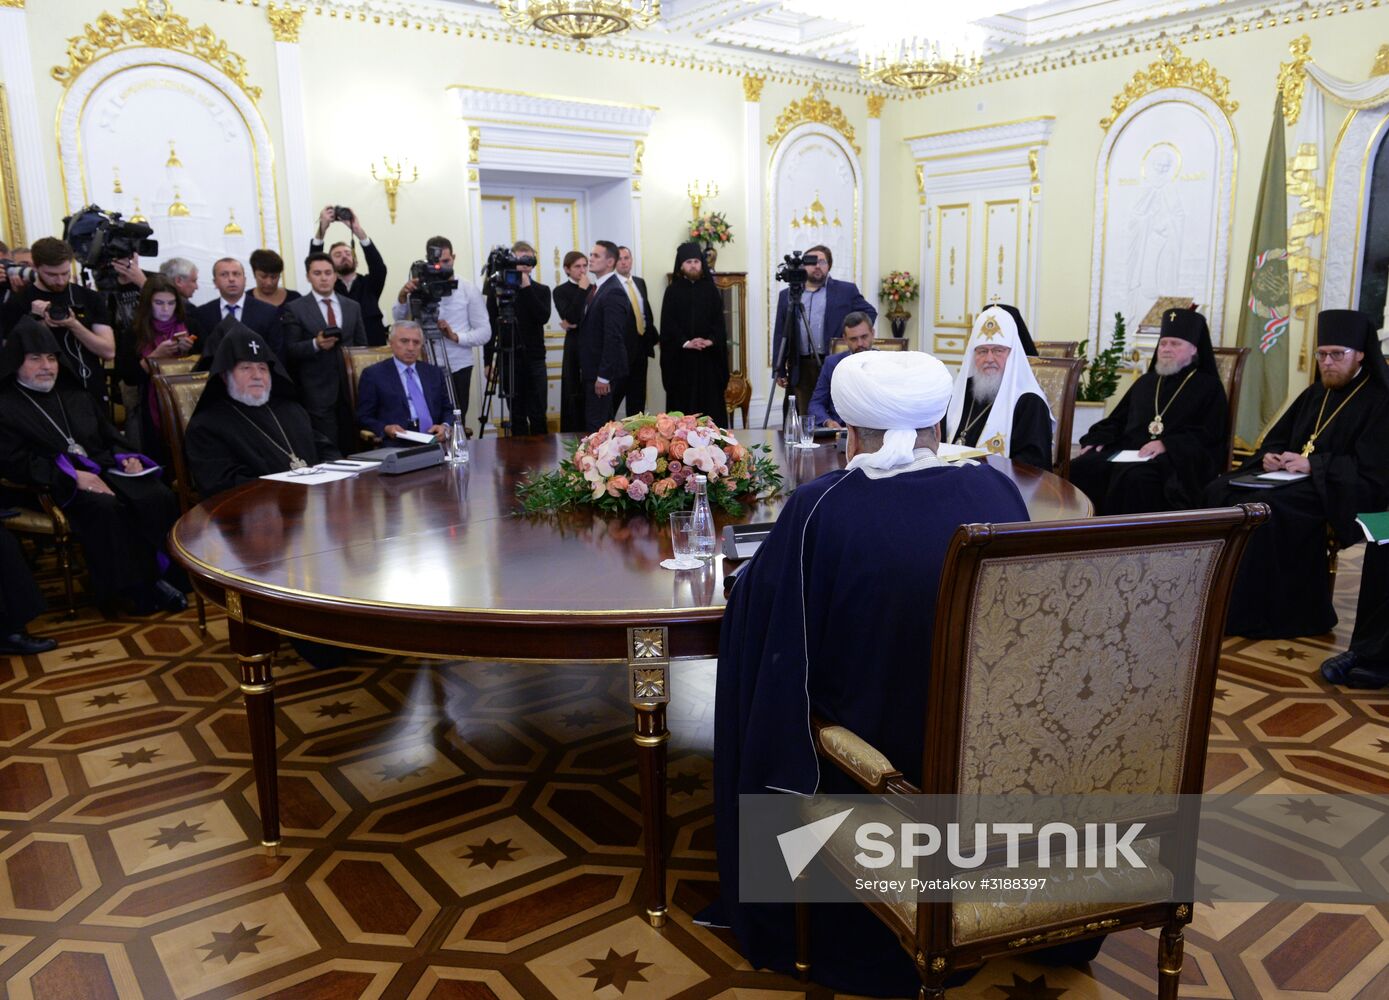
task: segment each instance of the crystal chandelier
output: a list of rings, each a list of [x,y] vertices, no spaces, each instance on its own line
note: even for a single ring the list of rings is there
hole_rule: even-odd
[[[860,50],[860,73],[865,80],[889,85],[912,92],[919,92],[968,77],[978,72],[982,65],[982,55],[978,49],[964,43],[914,37],[865,44]]]
[[[532,28],[582,43],[586,39],[646,28],[659,18],[661,0],[497,0],[498,9],[509,24],[519,29]]]

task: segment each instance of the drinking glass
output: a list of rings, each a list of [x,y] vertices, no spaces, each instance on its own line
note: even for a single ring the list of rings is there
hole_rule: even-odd
[[[669,514],[673,554],[675,562],[682,568],[697,568],[701,563],[696,554],[697,540],[695,536],[693,511],[680,511]]]
[[[812,448],[816,447],[814,441],[815,417],[807,414],[800,418],[800,438],[798,446],[802,448]]]

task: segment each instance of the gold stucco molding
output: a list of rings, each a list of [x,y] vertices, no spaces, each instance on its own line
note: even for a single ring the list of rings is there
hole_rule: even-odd
[[[772,134],[767,137],[768,146],[775,146],[786,134],[799,125],[810,123],[825,125],[841,134],[857,154],[861,155],[862,151],[856,142],[854,130],[839,107],[830,103],[823,95],[822,89],[817,82],[805,98],[790,103],[778,116]]]
[[[0,9],[6,8],[17,9],[25,9],[25,0],[0,0]]]
[[[1385,43],[1378,50],[1371,71],[1371,76],[1389,75],[1389,43]]]
[[[760,102],[763,89],[766,82],[765,76],[755,75],[743,75],[742,82],[745,102],[754,103]]]
[[[1177,45],[1169,45],[1164,51],[1161,58],[1135,74],[1120,93],[1113,98],[1110,115],[1100,120],[1101,127],[1108,130],[1130,104],[1149,93],[1162,89],[1177,87],[1195,90],[1209,97],[1228,115],[1233,114],[1240,105],[1229,97],[1229,81],[1203,59],[1198,63],[1183,55]]]
[[[8,230],[7,235],[13,247],[26,243],[24,216],[19,196],[17,165],[14,142],[10,127],[7,96],[4,84],[0,83],[0,193],[3,197]]]
[[[51,76],[67,87],[89,66],[103,56],[122,49],[144,46],[179,50],[212,65],[229,77],[254,100],[259,100],[262,89],[247,83],[246,59],[233,51],[205,24],[194,29],[186,17],[176,14],[168,0],[139,0],[138,6],[123,9],[119,16],[104,11],[95,21],[85,25],[83,33],[69,38],[67,50],[69,65],[52,67]]]
[[[1294,124],[1299,120],[1306,79],[1305,65],[1311,61],[1310,50],[1311,41],[1309,36],[1305,34],[1293,39],[1289,46],[1292,63],[1280,63],[1277,86],[1282,95],[1285,122],[1290,125]]]
[[[885,104],[886,96],[881,94],[870,94],[867,98],[867,114],[870,119],[879,119]]]
[[[272,2],[267,9],[267,18],[271,26],[275,41],[279,42],[298,43],[300,30],[304,14],[303,9],[296,9],[286,6],[278,7]]]

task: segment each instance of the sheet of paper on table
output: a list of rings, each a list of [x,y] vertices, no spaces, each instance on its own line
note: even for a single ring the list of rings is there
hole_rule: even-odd
[[[949,443],[938,444],[937,455],[942,461],[955,462],[986,457],[988,452],[984,449]]]
[[[1309,474],[1305,473],[1292,472],[1284,470],[1278,470],[1259,474],[1258,478],[1262,480],[1277,482],[1293,482],[1308,478]]]
[[[295,483],[302,485],[317,485],[355,477],[357,473],[353,471],[326,470],[315,467],[307,469],[290,471],[262,476],[261,479],[279,482]]]
[[[1141,456],[1138,450],[1121,450],[1110,457],[1107,461],[1118,463],[1139,463],[1151,460],[1155,456]]]
[[[396,439],[422,444],[435,442],[435,436],[425,432],[402,430],[395,435]]]

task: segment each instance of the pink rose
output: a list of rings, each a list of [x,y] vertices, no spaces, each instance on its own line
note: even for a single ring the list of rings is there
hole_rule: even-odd
[[[642,445],[651,444],[658,435],[657,430],[654,426],[644,426],[638,430],[636,437]]]
[[[638,480],[644,483],[649,487],[654,483],[654,474],[650,472],[643,472],[637,478]]]
[[[672,491],[676,486],[675,481],[671,478],[664,478],[657,481],[652,485],[651,490],[657,497],[663,497]]]
[[[639,478],[628,486],[626,490],[627,496],[634,501],[639,502],[643,501],[646,497],[648,492],[648,484]]]
[[[726,449],[729,459],[734,462],[739,461],[746,457],[747,453],[745,447],[739,444],[732,444]]]
[[[657,418],[655,427],[660,436],[668,439],[674,434],[676,427],[676,422],[668,416],[662,415]]]
[[[657,436],[649,442],[649,446],[656,447],[658,455],[662,455],[666,454],[669,448],[670,442],[667,438]]]
[[[687,442],[678,438],[672,441],[669,450],[671,458],[678,461],[682,459],[688,446]]]
[[[607,482],[607,491],[608,495],[615,497],[628,489],[630,483],[627,477],[622,475],[615,475]]]

